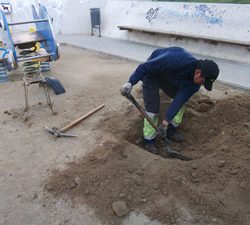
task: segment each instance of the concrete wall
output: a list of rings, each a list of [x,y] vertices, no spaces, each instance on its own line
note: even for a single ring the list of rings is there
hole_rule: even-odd
[[[198,35],[215,39],[227,39],[232,41],[247,42],[250,44],[250,5],[226,4],[183,3],[163,2],[152,2],[130,1],[109,0],[104,8],[103,17],[103,34],[110,37],[124,39],[162,47],[166,47],[176,45],[184,47],[195,53],[200,54],[244,62],[250,62],[250,48],[230,44],[211,42],[189,38],[176,37],[163,35],[153,35],[140,32],[134,32],[120,31],[116,25],[129,25],[162,30],[167,32],[186,33],[192,35]]]
[[[104,27],[107,34],[114,37],[120,37],[120,35],[116,28],[117,23],[120,25],[131,25],[148,28],[159,29],[165,31],[173,31],[179,33],[187,33],[191,35],[200,35],[215,38],[221,38],[238,41],[248,41],[250,44],[250,5],[228,4],[216,4],[194,3],[155,2],[129,1],[125,1],[109,0],[104,10],[105,24],[109,24],[108,28]]]
[[[46,6],[49,13],[54,20],[53,25],[56,34],[72,34],[77,33],[90,34],[90,8],[100,8],[101,12],[102,34],[104,36],[134,41],[161,47],[166,47],[176,45],[184,47],[195,53],[244,62],[250,62],[250,48],[229,44],[212,42],[212,44],[206,41],[189,38],[176,37],[164,35],[154,35],[137,32],[120,31],[117,27],[119,25],[130,25],[147,28],[158,29],[165,31],[184,33],[192,35],[199,35],[215,39],[219,38],[228,39],[234,41],[250,42],[250,5],[226,4],[185,3],[163,2],[139,1],[121,0],[10,0],[13,6],[13,14],[10,20],[15,21],[29,20],[32,17],[30,7],[32,3],[36,5],[41,2]],[[27,27],[22,28],[27,30]]]

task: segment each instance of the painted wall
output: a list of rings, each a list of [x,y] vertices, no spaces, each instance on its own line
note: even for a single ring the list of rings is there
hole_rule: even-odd
[[[13,6],[13,14],[11,19],[15,21],[30,20],[31,16],[30,4],[34,4],[43,3],[47,8],[51,17],[53,17],[53,25],[55,33],[60,34],[72,34],[77,33],[90,34],[91,30],[90,23],[90,8],[100,8],[101,12],[102,34],[104,36],[134,41],[161,47],[166,47],[176,45],[184,47],[195,53],[200,53],[204,55],[212,56],[245,62],[250,62],[250,48],[243,47],[222,43],[214,43],[212,44],[202,40],[189,39],[185,38],[162,35],[154,35],[137,32],[120,31],[117,27],[119,25],[130,25],[147,28],[158,29],[165,31],[184,33],[192,35],[200,35],[216,39],[221,38],[235,41],[250,42],[250,5],[224,4],[186,3],[139,1],[123,0],[10,0]]]

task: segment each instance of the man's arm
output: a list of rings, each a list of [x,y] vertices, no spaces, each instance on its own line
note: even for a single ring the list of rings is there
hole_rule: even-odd
[[[189,85],[182,88],[180,90],[176,95],[174,99],[169,106],[166,113],[165,118],[165,122],[163,122],[163,125],[168,125],[178,112],[184,104],[191,96],[199,90],[200,86],[198,85],[192,84],[194,85]]]

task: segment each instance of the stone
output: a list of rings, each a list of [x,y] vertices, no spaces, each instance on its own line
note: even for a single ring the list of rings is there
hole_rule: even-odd
[[[194,171],[195,170],[197,169],[197,165],[196,164],[192,164],[191,167]]]
[[[128,157],[127,153],[122,151],[121,154],[123,158],[127,158]]]
[[[84,193],[86,194],[84,195],[89,195],[90,193],[91,192],[87,189],[87,191],[86,189]]]
[[[77,185],[75,182],[72,182],[70,186],[70,189],[75,189]]]
[[[76,185],[80,185],[80,179],[81,178],[77,177],[75,179],[74,177],[74,182]]]
[[[218,163],[218,167],[224,167],[226,163],[226,161],[222,160],[221,159]]]
[[[36,192],[33,196],[33,200],[37,199],[38,198],[38,194]]]
[[[138,174],[136,175],[143,176],[144,174],[143,170],[139,169],[136,173]]]
[[[238,172],[238,170],[234,169],[232,170],[231,171],[231,175],[236,175]]]
[[[248,129],[250,129],[250,122],[246,122],[248,123],[244,123],[244,126]]]
[[[112,205],[112,209],[117,216],[120,217],[127,215],[130,211],[127,206],[125,201],[115,201],[117,202],[113,202]]]
[[[14,119],[18,118],[18,117],[15,113],[13,116],[12,114],[12,119]]]
[[[122,192],[119,196],[120,198],[124,198],[125,194],[123,193]]]

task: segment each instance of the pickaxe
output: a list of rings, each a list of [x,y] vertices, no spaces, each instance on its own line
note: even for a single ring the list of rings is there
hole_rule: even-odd
[[[64,133],[68,130],[88,117],[99,110],[105,106],[104,104],[103,104],[98,107],[92,110],[86,114],[73,121],[67,125],[60,129],[59,129],[55,127],[51,129],[45,126],[45,129],[51,134],[55,137],[75,137],[78,135]]]
[[[170,142],[167,137],[165,133],[158,127],[154,124],[151,118],[150,118],[142,107],[131,94],[125,95],[127,98],[140,112],[147,120],[154,129],[156,130],[157,134],[160,134],[163,139],[164,139],[166,144],[165,149],[165,154],[173,158],[177,158],[181,160],[185,160],[188,161],[193,159],[189,157],[182,154],[178,151],[171,148],[170,143]]]

